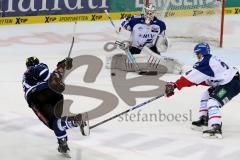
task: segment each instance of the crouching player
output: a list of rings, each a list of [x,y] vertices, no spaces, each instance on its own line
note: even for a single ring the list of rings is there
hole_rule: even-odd
[[[167,83],[165,93],[167,97],[172,96],[176,87],[179,91],[184,87],[190,87],[196,85],[202,85],[211,86],[208,90],[204,92],[201,100],[199,120],[191,123],[194,128],[199,127],[208,126],[208,129],[203,131],[203,137],[211,137],[222,138],[222,123],[221,119],[220,108],[222,107],[233,98],[239,94],[240,90],[240,80],[239,71],[235,68],[228,65],[222,61],[218,58],[210,54],[210,46],[206,43],[201,43],[195,46],[194,51],[197,57],[198,61],[193,67],[190,71],[186,72],[185,76],[183,76],[175,82],[171,82]]]

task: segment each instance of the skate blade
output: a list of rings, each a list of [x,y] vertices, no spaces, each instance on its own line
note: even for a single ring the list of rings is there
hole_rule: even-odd
[[[191,127],[192,130],[202,132],[208,129],[208,127],[206,126],[202,126],[200,127],[193,125]]]
[[[202,137],[208,139],[222,139],[222,137],[223,139],[222,134],[215,134],[203,133]]]
[[[81,124],[80,129],[83,136],[89,136],[90,134],[89,122],[88,118],[88,114],[86,113],[84,114],[83,115],[84,124]]]
[[[81,126],[81,131],[83,136],[89,136],[90,134],[89,121],[87,121],[83,122],[86,124],[83,126]]]

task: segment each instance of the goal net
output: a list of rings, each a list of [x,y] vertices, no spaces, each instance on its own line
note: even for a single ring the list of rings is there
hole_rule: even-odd
[[[151,3],[155,5],[157,9],[156,13],[156,17],[157,17],[165,22],[167,26],[166,34],[170,39],[173,45],[183,45],[180,43],[193,43],[205,42],[209,43],[214,46],[222,47],[222,36],[223,32],[224,0],[145,0],[145,4]]]

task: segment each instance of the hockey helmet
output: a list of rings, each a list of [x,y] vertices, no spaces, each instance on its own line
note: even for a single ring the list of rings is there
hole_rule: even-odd
[[[26,60],[26,65],[27,67],[34,66],[38,65],[39,63],[39,59],[37,57],[33,56],[32,57],[28,57]]]
[[[144,13],[145,23],[149,24],[154,18],[156,9],[156,7],[151,3],[144,6]]]
[[[199,53],[203,55],[204,56],[211,54],[210,53],[210,47],[208,43],[201,43],[197,44],[194,48],[194,52],[195,54],[199,54]]]

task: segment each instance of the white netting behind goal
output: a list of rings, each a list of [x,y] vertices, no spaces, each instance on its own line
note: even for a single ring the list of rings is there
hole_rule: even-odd
[[[166,23],[167,27],[167,34],[170,38],[174,45],[176,44],[182,46],[184,42],[184,44],[189,43],[207,42],[215,46],[220,46],[221,40],[221,31],[222,11],[222,7],[223,3],[222,0],[191,0],[187,1],[183,0],[146,0],[146,3],[153,3],[157,8],[156,16],[161,19]]]

